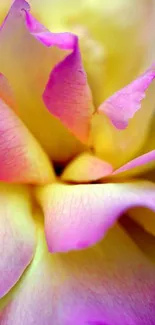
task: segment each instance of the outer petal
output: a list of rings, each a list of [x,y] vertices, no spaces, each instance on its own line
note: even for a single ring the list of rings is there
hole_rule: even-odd
[[[11,109],[0,99],[0,160],[0,180],[5,182],[36,183],[43,184],[51,182],[54,178],[54,172],[52,169],[51,164],[43,150],[37,142],[24,125]]]
[[[31,20],[31,24],[30,22],[28,10],[28,4],[23,0],[16,0],[0,31],[0,69],[8,79],[14,91],[17,103],[18,113],[21,118],[35,135],[54,160],[58,160],[61,161],[69,159],[82,149],[82,145],[75,139],[55,117],[50,114],[44,105],[42,99],[42,95],[49,77],[50,72],[53,68],[70,54],[75,43],[75,36],[63,33],[64,34],[49,34],[51,48],[47,42],[47,33],[42,33],[42,38],[39,39],[38,28],[39,23],[38,23],[36,32]],[[79,74],[82,78],[83,73]],[[25,16],[25,9],[27,13]],[[31,47],[31,54],[29,50]]]
[[[96,157],[89,153],[83,153],[69,163],[62,174],[61,178],[65,181],[78,182],[76,183],[94,181],[103,177],[105,177],[111,175],[113,170],[112,166],[108,163]]]
[[[1,315],[1,325],[44,325],[87,325],[98,325],[109,324],[118,325],[122,324],[143,325],[154,325],[155,293],[155,267],[143,254],[123,230],[119,227],[114,227],[108,234],[104,241],[95,247],[81,252],[77,252],[61,255],[48,254],[44,240],[40,236],[35,257],[17,289],[12,296],[10,303],[3,311]]]
[[[45,231],[49,250],[52,252],[75,250],[84,248],[94,244],[104,236],[106,232],[127,209],[137,206],[144,206],[155,211],[155,185],[149,182],[135,182],[131,183],[114,183],[86,185],[71,185],[55,184],[43,187],[36,190],[37,197],[44,211],[45,217]]]
[[[0,257],[0,298],[4,296],[15,284],[18,280],[31,260],[33,256],[35,249],[35,230],[34,223],[32,219],[32,209],[29,194],[27,189],[21,186],[13,185],[7,185],[1,183],[0,186]]]
[[[138,174],[143,173],[150,169],[154,167],[155,163],[155,150],[152,150],[152,151],[145,154],[134,159],[118,169],[113,172],[113,175],[115,175],[118,177],[130,177]]]
[[[152,68],[145,72],[145,73],[130,84],[117,92],[109,98],[98,108],[98,112],[106,114],[109,118],[114,126],[120,130],[125,128],[129,125],[128,124],[129,119],[133,118],[134,114],[141,108],[141,102],[145,97],[145,93],[147,89],[155,77],[155,68]]]

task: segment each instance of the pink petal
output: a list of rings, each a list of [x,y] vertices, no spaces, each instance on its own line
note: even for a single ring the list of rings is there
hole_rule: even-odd
[[[154,166],[155,160],[155,150],[153,150],[149,152],[130,161],[129,162],[113,172],[112,175],[118,175],[118,177],[123,176],[123,177],[136,175],[140,173],[142,173],[146,171],[150,168]]]
[[[130,119],[133,118],[134,114],[141,108],[141,101],[145,98],[146,92],[146,91],[154,79],[155,77],[155,68],[153,67],[148,70],[142,75],[124,88],[120,90],[113,95],[104,102],[98,109],[99,112],[107,115],[111,121],[111,122],[116,128],[121,130],[126,128],[128,125]]]
[[[51,33],[32,16],[26,11],[26,20],[29,31],[46,46],[57,46],[62,49],[71,50],[72,53],[68,56],[54,68],[50,75],[50,77],[43,94],[43,100],[50,113],[57,117],[71,132],[83,142],[87,142],[90,128],[90,120],[92,113],[92,99],[89,87],[88,87],[86,74],[83,69],[81,57],[78,42],[78,38],[74,35],[67,33],[56,33],[58,34]]]
[[[68,56],[54,68],[50,75],[50,77],[43,94],[43,100],[50,113],[57,117],[73,134],[83,142],[87,142],[90,128],[90,120],[92,112],[92,99],[89,87],[88,87],[86,74],[83,68],[78,42],[78,38],[74,35],[70,33],[59,33],[55,34],[50,32],[42,25],[26,10],[26,21],[28,29],[35,37],[45,45],[49,47],[53,45],[65,50],[71,50],[72,53]]]
[[[90,126],[90,120],[92,112],[92,100],[90,92],[87,84],[87,80],[86,75],[83,69],[81,61],[81,57],[77,40],[76,39],[74,46],[73,52],[62,62],[54,68],[51,74],[43,95],[43,99],[45,104],[50,112],[55,116],[77,137],[83,142],[87,142],[89,134]]]
[[[88,87],[86,74],[83,68],[80,51],[78,43],[78,38],[74,35],[67,33],[60,33],[54,34],[45,29],[33,16],[26,12],[26,21],[30,32],[46,46],[57,46],[62,49],[71,50],[72,53],[69,55],[52,70],[47,84],[43,94],[43,100],[48,110],[56,117],[78,138],[84,143],[88,141],[90,126],[90,120],[92,113],[92,99],[89,87]]]
[[[148,182],[142,182],[125,183],[111,183],[103,184],[81,185],[71,185],[55,184],[43,187],[37,190],[36,193],[38,199],[43,209],[45,217],[45,229],[48,247],[51,252],[56,252],[82,249],[83,248],[93,245],[103,237],[107,231],[127,209],[137,206],[144,206],[155,211],[155,184]]]
[[[78,252],[72,252],[68,254],[51,254],[47,252],[47,247],[43,235],[39,233],[38,243],[35,256],[30,266],[13,293],[7,306],[2,310],[0,320],[0,325],[107,325],[154,325],[155,295],[155,267],[121,227],[115,226],[101,243],[92,248]]]
[[[29,194],[27,189],[21,186],[13,185],[7,185],[1,183],[0,186],[0,298],[2,297],[13,287],[20,277],[32,259],[35,251],[35,228],[34,223],[32,217],[32,209]]]
[[[89,153],[83,153],[76,158],[68,164],[63,173],[61,177],[63,181],[70,181],[79,183],[82,182],[87,182],[94,181],[107,176],[111,175],[113,170],[112,166],[108,163],[96,157]]]
[[[55,178],[51,163],[41,147],[22,122],[8,106],[1,100],[0,101],[0,163],[0,181],[8,182],[33,183],[37,183],[42,184],[48,183],[54,180]]]

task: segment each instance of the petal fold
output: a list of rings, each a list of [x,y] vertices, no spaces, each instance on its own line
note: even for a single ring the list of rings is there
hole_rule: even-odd
[[[0,298],[2,298],[16,283],[28,265],[31,261],[35,252],[36,240],[35,227],[34,222],[32,218],[32,213],[31,200],[27,188],[22,186],[14,185],[9,184],[9,185],[0,183],[0,258]]]
[[[45,230],[48,247],[51,252],[63,252],[82,249],[93,245],[103,238],[108,229],[110,228],[125,211],[133,207],[140,206],[146,207],[155,211],[155,186],[152,182],[138,181],[140,182],[122,183],[116,183],[80,185],[73,185],[55,184],[36,189],[36,196],[43,209],[45,217]]]
[[[126,128],[130,119],[133,118],[134,114],[141,108],[141,101],[145,98],[146,92],[146,91],[154,79],[155,77],[155,67],[153,67],[148,70],[142,75],[124,88],[118,91],[104,102],[98,109],[99,114],[100,113],[105,113],[109,118],[112,123],[116,128],[121,130]]]

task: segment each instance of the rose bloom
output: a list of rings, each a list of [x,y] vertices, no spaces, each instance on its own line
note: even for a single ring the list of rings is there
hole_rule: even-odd
[[[155,131],[155,83],[155,27],[155,2],[150,0],[56,0],[33,0],[29,3],[23,0],[7,1],[3,0],[0,4],[0,142],[0,314],[0,325],[155,325]]]

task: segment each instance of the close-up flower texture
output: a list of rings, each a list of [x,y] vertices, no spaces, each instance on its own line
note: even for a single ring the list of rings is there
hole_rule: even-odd
[[[155,74],[155,0],[0,0],[0,212],[0,325],[155,325]]]

